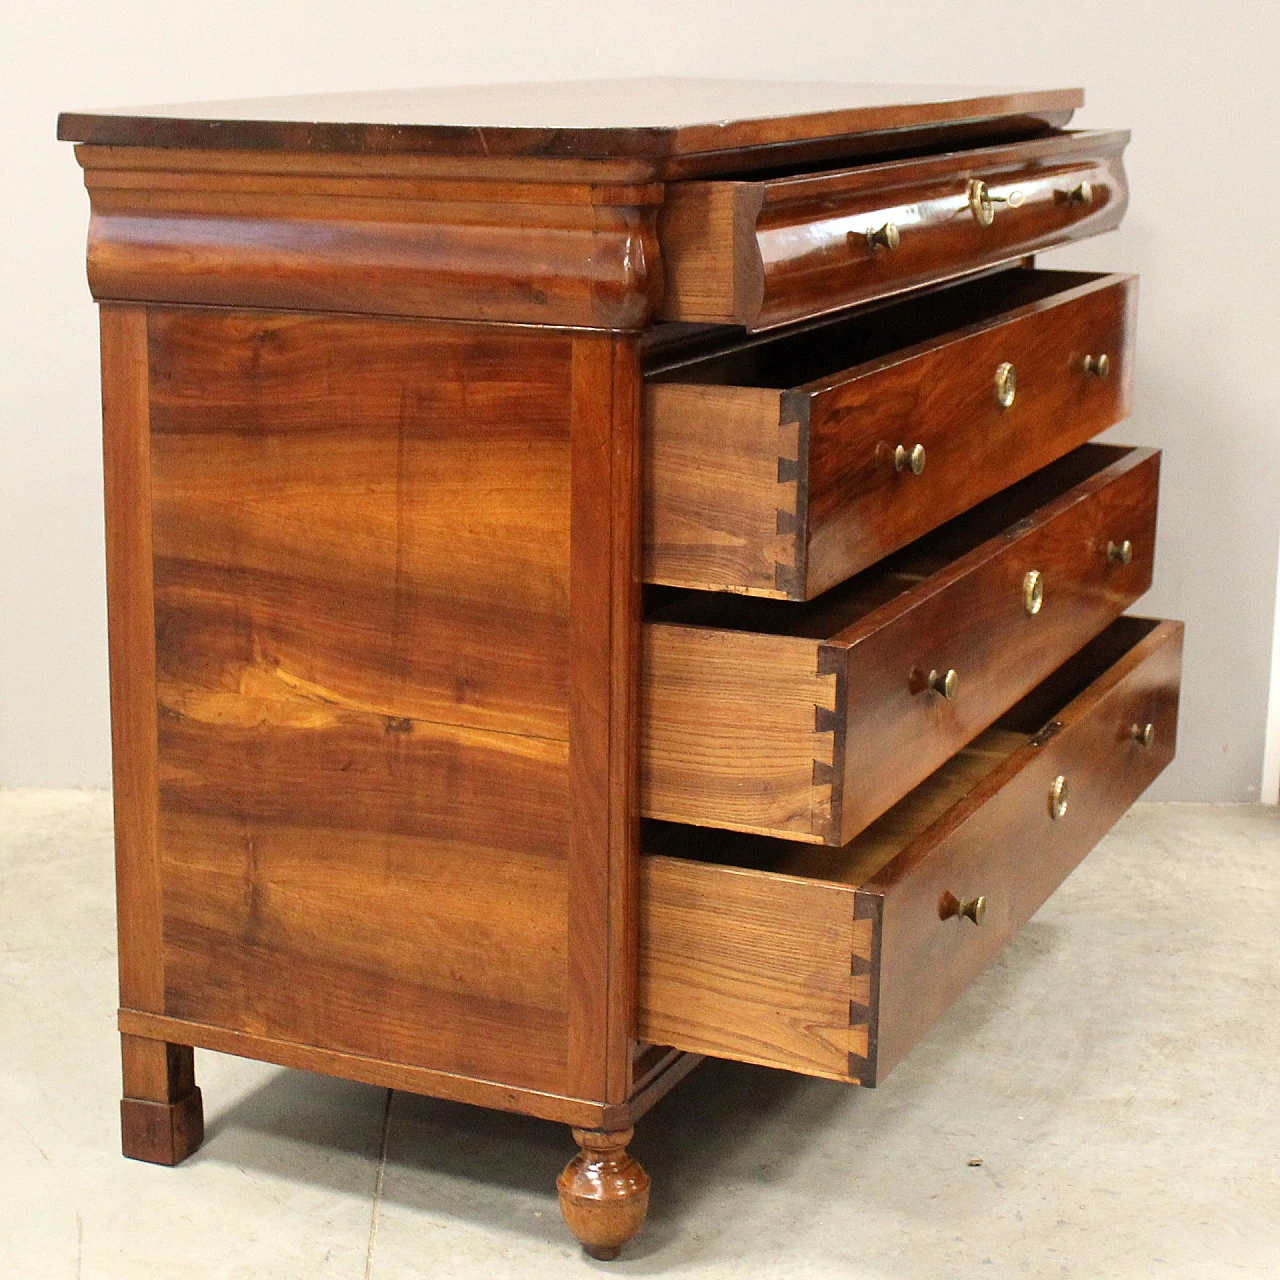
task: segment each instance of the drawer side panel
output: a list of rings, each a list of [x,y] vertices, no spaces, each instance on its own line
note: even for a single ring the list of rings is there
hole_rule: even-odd
[[[642,856],[638,1034],[641,1039],[677,1048],[847,1081],[851,1051],[866,1052],[866,1027],[850,1028],[852,996],[866,986],[870,960],[870,930],[854,921],[854,889],[844,886],[808,882],[662,856]]]
[[[664,623],[649,623],[644,626],[641,678],[641,813],[647,817],[776,834],[813,842],[825,840],[832,826],[837,722],[837,675],[819,674],[817,641]]]

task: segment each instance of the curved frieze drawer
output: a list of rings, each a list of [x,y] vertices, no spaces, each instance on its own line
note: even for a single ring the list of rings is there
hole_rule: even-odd
[[[645,411],[645,577],[648,582],[806,601],[1114,425],[1130,412],[1137,278],[1016,268],[852,316],[655,368],[647,376]]]
[[[1182,642],[1182,624],[1127,617],[1118,620],[1000,721],[922,783],[879,821],[840,850],[823,850],[760,837],[656,823],[645,831],[641,873],[638,1036],[649,1042],[869,1085],[883,1079],[1173,758],[1176,737]]]
[[[686,591],[652,608],[644,627],[641,690],[641,809],[644,816],[834,845],[847,842],[990,724],[1142,595],[1151,583],[1160,455],[1154,450],[1088,444],[807,606]]]
[[[1116,227],[1129,199],[1122,158],[1128,132],[1064,132],[1031,141],[823,172],[669,185],[658,223],[666,283],[662,319],[731,324],[761,330],[963,274]]]

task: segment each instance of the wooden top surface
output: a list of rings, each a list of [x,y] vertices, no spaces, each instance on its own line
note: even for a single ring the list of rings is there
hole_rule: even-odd
[[[266,98],[62,113],[57,127],[60,139],[103,145],[393,154],[415,153],[495,157],[660,158],[844,136],[957,125],[962,122],[1061,118],[1084,103],[1081,89],[1028,90],[970,87],[660,78],[447,87]]]

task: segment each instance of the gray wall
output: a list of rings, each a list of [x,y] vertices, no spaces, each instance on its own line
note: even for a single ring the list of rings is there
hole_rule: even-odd
[[[70,148],[52,140],[59,108],[351,88],[650,73],[971,84],[1086,85],[1089,103],[1077,125],[1131,127],[1132,210],[1119,233],[1044,258],[1053,265],[1141,272],[1137,413],[1113,438],[1166,449],[1156,587],[1141,607],[1188,620],[1187,668],[1180,756],[1152,793],[1161,798],[1251,800],[1259,796],[1280,540],[1280,380],[1276,377],[1280,178],[1274,60],[1280,41],[1280,8],[1271,3],[1093,2],[915,0],[909,5],[723,0],[565,0],[534,6],[507,0],[289,3],[237,0],[213,6],[101,0],[22,7],[6,21],[0,56],[6,187],[0,202],[0,602],[0,785],[106,785],[109,775],[95,317],[83,276],[87,202]]]

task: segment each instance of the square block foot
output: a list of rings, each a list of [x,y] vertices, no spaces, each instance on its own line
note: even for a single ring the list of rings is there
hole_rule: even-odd
[[[168,1104],[125,1097],[121,1102],[122,1150],[125,1156],[132,1159],[169,1166],[176,1165],[200,1147],[204,1134],[202,1098],[199,1088],[194,1089],[178,1102]]]

